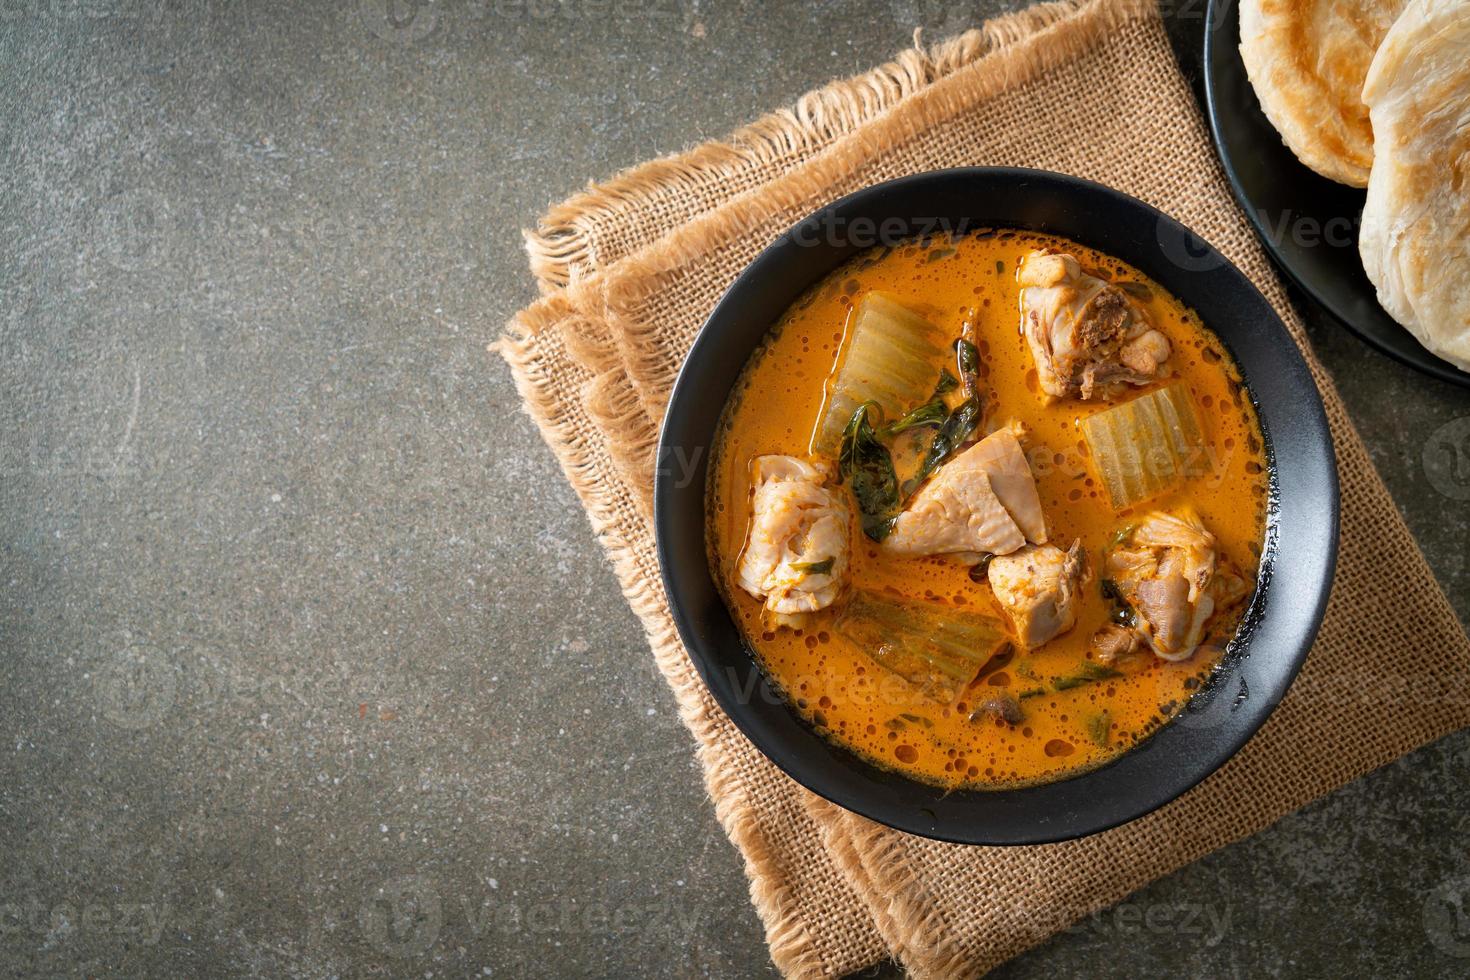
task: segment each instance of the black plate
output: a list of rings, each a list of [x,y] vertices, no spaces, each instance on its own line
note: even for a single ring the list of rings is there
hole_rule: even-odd
[[[1097,184],[1043,171],[979,168],[925,173],[865,189],[816,212],[768,248],[735,281],[707,320],[677,379],[661,435],[655,486],[655,521],[659,559],[674,618],[696,667],[725,711],[760,750],[802,785],[840,805],[903,831],[956,842],[979,844],[1029,844],[1079,837],[1133,819],[1175,798],[1218,768],[1255,732],[1282,698],[1310,647],[1325,606],[1336,557],[1338,488],[1332,446],[1320,398],[1298,350],[1265,298],[1227,260],[1176,222],[1142,202]],[[773,689],[747,648],[713,580],[706,553],[706,469],[719,417],[740,372],[768,329],[807,288],[874,242],[873,228],[885,239],[899,239],[931,229],[1014,227],[1060,234],[1114,255],[1145,271],[1196,311],[1231,350],[1258,405],[1270,464],[1272,499],[1257,593],[1221,668],[1174,722],[1112,764],[1053,784],[1001,791],[945,791],[875,767],[815,733]]]
[[[1232,189],[1272,258],[1307,295],[1362,339],[1387,354],[1431,376],[1470,388],[1470,375],[1428,351],[1409,331],[1397,323],[1378,304],[1375,288],[1364,272],[1356,241],[1366,192],[1322,177],[1296,159],[1262,111],[1241,59],[1237,0],[1210,0],[1205,31],[1204,75],[1207,109],[1213,138]]]

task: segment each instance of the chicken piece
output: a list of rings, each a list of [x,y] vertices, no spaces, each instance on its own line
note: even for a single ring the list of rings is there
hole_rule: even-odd
[[[1046,544],[1047,531],[1036,482],[1018,439],[1015,424],[998,430],[979,442],[972,450],[976,461],[987,472],[992,490],[1028,541],[1037,544]]]
[[[1177,573],[1188,584],[1187,601],[1194,604],[1214,576],[1216,567],[1216,539],[1205,527],[1192,508],[1182,508],[1178,515],[1162,512],[1154,512],[1146,516],[1134,529],[1131,535],[1131,544],[1136,549],[1147,549],[1156,554],[1161,549],[1164,553],[1158,561],[1160,575],[1167,577]]]
[[[1046,528],[1034,479],[1013,430],[1002,428],[949,461],[915,496],[911,505],[897,517],[891,533],[883,540],[881,547],[890,554],[913,557],[945,553],[971,565],[985,553],[1006,555],[1026,545],[1029,534],[1037,543],[1046,541]]]
[[[1110,665],[1138,648],[1140,642],[1137,634],[1132,630],[1116,624],[1108,624],[1100,629],[1092,638],[1090,648],[1095,659],[1100,663]]]
[[[1021,289],[1022,327],[1032,352],[1039,381],[1047,402],[1075,395],[1085,401],[1103,393],[1106,386],[1118,383],[1143,384],[1155,379],[1172,352],[1169,339],[1153,328],[1146,313],[1119,287],[1084,272],[1076,258],[1069,254],[1034,251],[1023,258],[1016,278]]]
[[[1228,609],[1250,594],[1253,587],[1249,580],[1236,572],[1234,568],[1226,560],[1222,559],[1217,562],[1216,573],[1206,586],[1206,592],[1213,600],[1217,609]]]
[[[1198,646],[1209,618],[1217,611],[1233,605],[1250,592],[1250,584],[1219,556],[1216,540],[1191,508],[1186,507],[1173,514],[1154,511],[1124,536],[1120,546],[1107,555],[1105,571],[1135,615],[1134,629],[1161,659],[1173,661],[1186,660]],[[1117,642],[1100,634],[1093,639],[1095,647]]]
[[[1176,573],[1141,580],[1136,584],[1133,599],[1142,625],[1147,626],[1148,638],[1157,655],[1165,659],[1184,659],[1192,652],[1198,641],[1203,622],[1213,610],[1213,600],[1207,597],[1192,606],[1188,599],[1189,587],[1184,578]]]
[[[849,512],[843,493],[825,486],[834,474],[830,465],[789,456],[767,455],[755,458],[752,465],[753,498],[751,527],[739,560],[738,579],[740,586],[757,599],[763,599],[767,613],[779,625],[798,625],[805,614],[829,607],[839,596],[845,584],[849,558]]]
[[[1034,649],[1073,627],[1076,620],[1076,600],[1087,571],[1085,556],[1079,539],[1065,553],[1053,545],[1029,545],[1009,555],[995,557],[989,564],[988,579],[997,599],[1010,618],[1014,636],[1024,649]]]
[[[963,455],[948,464],[917,494],[912,505],[897,517],[892,532],[882,541],[881,548],[890,554],[907,557],[946,554],[968,564],[975,564],[984,553],[1007,554],[1025,545],[1025,537],[993,491],[988,475],[981,466],[965,463]]]

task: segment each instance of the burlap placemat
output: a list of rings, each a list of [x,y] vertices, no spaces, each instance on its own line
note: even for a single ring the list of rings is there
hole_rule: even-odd
[[[693,733],[716,813],[743,856],[775,964],[788,976],[838,976],[893,954],[917,976],[964,976],[982,972],[1100,907],[1432,739],[1470,724],[1470,644],[1410,537],[1226,185],[1192,98],[1172,59],[1156,8],[1136,0],[1080,0],[1037,7],[804,97],[794,110],[773,114],[727,140],[637,168],[556,208],[527,240],[544,298],[520,315],[498,348],[510,364],[526,405],[579,495]],[[928,169],[978,164],[1038,166],[1099,180],[1147,200],[1200,232],[1257,283],[1302,345],[1328,410],[1342,481],[1342,538],[1338,574],[1321,634],[1298,681],[1263,730],[1220,772],[1174,803],[1132,824],[1080,841],[1030,848],[965,848],[902,835],[819,800],[786,779],[740,735],[702,687],[672,626],[659,579],[649,519],[656,428],[678,367],[702,321],[739,270],[786,227],[826,202],[870,183]]]

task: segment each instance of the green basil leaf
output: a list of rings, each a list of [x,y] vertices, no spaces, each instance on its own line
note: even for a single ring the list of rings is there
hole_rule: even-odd
[[[982,418],[982,408],[978,395],[972,395],[959,405],[939,427],[916,473],[905,485],[907,493],[912,493],[961,447],[974,434]]]
[[[829,557],[820,561],[804,563],[792,563],[792,569],[802,573],[817,575],[830,573],[835,561],[835,557]]]
[[[861,515],[864,533],[873,540],[881,541],[891,532],[899,505],[899,486],[889,450],[879,441],[869,416],[870,411],[877,413],[877,406],[870,401],[858,406],[843,432],[839,458],[839,481],[849,481]]]
[[[914,409],[897,421],[885,427],[880,434],[890,437],[911,429],[941,425],[950,413],[944,401],[944,396],[958,387],[960,382],[947,370],[941,370],[940,377],[928,401]]]
[[[1058,678],[1054,682],[1054,689],[1059,692],[1082,686],[1099,681],[1123,676],[1120,671],[1091,662],[1085,662],[1077,674]]]
[[[978,389],[978,384],[980,364],[978,351],[974,344],[963,338],[955,340],[954,348],[959,376],[965,388],[966,394],[974,394]]]

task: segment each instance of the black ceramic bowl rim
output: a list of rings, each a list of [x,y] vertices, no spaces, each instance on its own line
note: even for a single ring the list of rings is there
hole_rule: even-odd
[[[831,802],[902,831],[956,843],[997,845],[1045,843],[1088,835],[1137,818],[1176,798],[1219,768],[1259,729],[1294,680],[1320,625],[1336,564],[1339,485],[1325,412],[1306,364],[1286,328],[1256,288],[1215,249],[1148,204],[1096,183],[1045,171],[1005,168],[965,168],[919,174],[870,187],[830,204],[795,226],[758,256],[732,284],[703,326],[674,385],[661,435],[655,481],[655,526],[659,561],[674,620],[697,670],[722,708],[757,748],[797,782]],[[1219,670],[1174,721],[1108,765],[1056,782],[1013,789],[948,791],[881,769],[816,733],[776,691],[748,649],[713,579],[706,551],[706,472],[720,416],[741,371],[763,337],[802,292],[875,241],[858,229],[884,228],[899,236],[944,228],[1018,228],[1055,233],[1099,249],[1140,268],[1197,312],[1233,354],[1257,408],[1267,442],[1271,490],[1259,585],[1245,620]]]

